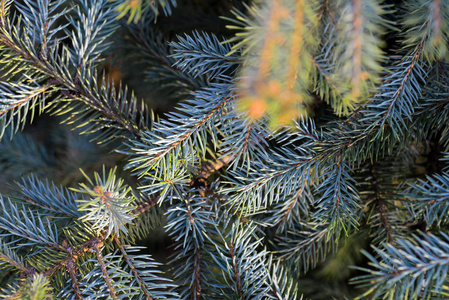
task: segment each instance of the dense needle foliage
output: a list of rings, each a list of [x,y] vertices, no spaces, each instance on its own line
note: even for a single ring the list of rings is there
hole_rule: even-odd
[[[449,237],[449,64],[449,0],[255,0],[251,1],[99,0],[0,0],[0,167],[2,171],[0,205],[0,299],[355,299],[449,299]]]

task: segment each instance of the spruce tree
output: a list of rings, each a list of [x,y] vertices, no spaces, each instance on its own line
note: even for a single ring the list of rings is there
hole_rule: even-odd
[[[289,0],[211,1],[137,0],[0,0],[0,167],[9,190],[0,181],[0,294],[7,299],[449,299],[449,167],[449,69],[448,64],[449,0]]]

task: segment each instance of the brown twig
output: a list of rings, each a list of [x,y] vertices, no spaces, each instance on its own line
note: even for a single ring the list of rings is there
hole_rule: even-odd
[[[229,247],[229,253],[231,257],[232,261],[232,265],[234,273],[235,280],[237,284],[237,290],[239,294],[239,297],[242,298],[243,296],[242,284],[239,272],[238,266],[237,259],[235,255],[235,247],[232,243]]]
[[[110,295],[112,299],[116,300],[118,299],[114,288],[112,285],[112,281],[108,273],[107,268],[104,262],[103,257],[101,253],[101,247],[103,246],[103,242],[99,240],[96,241],[98,242],[93,245],[93,249],[96,255],[98,263],[99,263],[101,271],[102,271],[103,277],[108,288],[109,295]]]
[[[81,293],[78,280],[77,277],[76,258],[72,256],[71,255],[71,259],[66,263],[65,267],[69,274],[71,280],[72,286],[75,296],[76,299],[81,300],[83,299]]]

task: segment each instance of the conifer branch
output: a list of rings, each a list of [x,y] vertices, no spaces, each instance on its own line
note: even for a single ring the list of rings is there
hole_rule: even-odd
[[[43,87],[36,91],[32,94],[28,96],[27,96],[13,104],[10,105],[4,108],[0,111],[0,116],[12,111],[18,107],[22,106],[26,103],[30,101],[32,99],[38,96],[45,94],[45,93],[48,88],[48,84],[47,86],[43,86]]]
[[[243,297],[242,284],[238,268],[239,261],[238,263],[237,259],[239,259],[235,256],[234,249],[235,251],[234,246],[233,244],[229,245],[229,252],[230,258],[232,262],[233,266],[233,270],[235,278],[234,279],[237,285],[236,288],[237,289],[236,291],[239,296],[239,297]]]
[[[202,250],[198,248],[199,249],[195,249],[194,259],[193,282],[191,289],[192,297],[192,299],[197,300],[201,299],[202,291],[202,281],[201,279],[203,270],[202,269],[203,259],[203,255]]]
[[[103,257],[101,253],[101,249],[103,245],[102,241],[96,240],[96,241],[93,245],[93,249],[94,251],[104,279],[107,286],[107,289],[109,294],[112,299],[116,300],[118,299],[110,277],[108,273],[107,268],[104,262]]]
[[[280,244],[281,250],[278,251],[281,256],[281,261],[285,261],[287,264],[292,266],[296,269],[300,269],[306,272],[310,269],[314,268],[317,265],[318,261],[326,256],[328,252],[335,251],[338,246],[338,240],[335,234],[331,233],[331,227],[324,225],[314,228],[308,228],[314,225],[312,224],[308,226],[301,227],[302,231],[291,232],[292,234],[291,238],[289,239],[280,238]]]
[[[25,263],[21,260],[15,251],[11,249],[6,244],[1,241],[0,242],[0,266],[3,266],[5,263],[22,272],[26,274],[28,274],[30,269],[26,267]]]
[[[0,219],[0,228],[15,236],[28,240],[28,243],[39,245],[44,245],[58,251],[67,252],[65,248],[58,244],[58,236],[56,228],[51,225],[48,217],[45,224],[38,214],[35,215],[32,211],[24,207],[20,212],[19,207],[9,200],[9,209],[5,207],[5,201],[1,198],[0,204],[3,211],[3,215]]]
[[[304,183],[304,187],[303,185],[298,191],[291,199],[288,205],[284,211],[285,211],[282,216],[282,218],[280,221],[280,223],[285,223],[292,217],[294,205],[295,206],[296,204],[297,206],[299,201],[303,201],[302,197],[301,197],[304,192],[305,192],[305,188],[307,187],[309,178],[308,180],[308,177]]]
[[[372,274],[360,276],[354,280],[358,283],[372,282],[372,286],[364,295],[374,291],[374,297],[381,296],[398,298],[403,296],[405,291],[407,299],[416,299],[419,297],[427,299],[432,295],[441,293],[445,281],[447,265],[449,264],[449,258],[447,257],[448,241],[448,236],[441,232],[441,238],[434,235],[413,236],[412,241],[402,240],[397,240],[397,247],[390,244],[385,244],[385,250],[375,248],[378,260],[364,250],[364,253],[369,259],[375,270],[358,268]],[[380,259],[386,263],[379,263]]]
[[[70,254],[64,259],[58,263],[48,269],[44,272],[42,274],[47,277],[51,276],[60,270],[60,269],[65,267],[70,261],[75,260],[82,256],[85,252],[90,251],[94,251],[98,244],[103,244],[103,242],[106,238],[106,234],[104,233],[98,236],[94,236],[89,239],[82,244],[73,248],[70,246],[68,250]],[[65,247],[61,245],[61,247]]]
[[[415,184],[410,184],[410,190],[405,195],[409,200],[410,198],[416,217],[416,218],[423,217],[426,222],[429,226],[435,225],[440,226],[448,221],[447,213],[449,208],[448,204],[449,194],[449,177],[447,173],[440,174],[442,175],[436,174],[432,176],[427,176],[427,181],[421,180]]]
[[[405,1],[404,5],[405,13],[402,21],[406,29],[404,43],[405,47],[413,49],[415,48],[421,47],[424,56],[432,61],[438,60],[443,58],[447,52],[447,43],[449,36],[447,29],[448,22],[447,18],[444,14],[448,7],[448,5],[445,1],[437,0],[427,0],[419,4],[412,1]]]
[[[128,105],[128,109],[120,110],[123,104],[124,99],[120,99],[121,95],[121,90],[118,95],[116,100],[113,94],[111,98],[102,99],[103,95],[96,93],[94,87],[85,84],[93,80],[89,77],[97,77],[97,74],[87,70],[78,70],[74,78],[64,70],[59,69],[51,63],[57,64],[60,61],[51,61],[51,59],[55,59],[64,61],[65,57],[55,57],[53,53],[49,53],[50,49],[46,48],[41,48],[46,52],[39,55],[30,51],[30,49],[21,47],[15,40],[17,33],[11,33],[8,22],[5,18],[2,23],[3,27],[0,33],[0,44],[4,45],[25,59],[37,69],[50,78],[49,84],[60,88],[62,94],[72,100],[77,101],[82,100],[108,120],[116,124],[120,128],[130,133],[137,138],[141,135],[140,130],[147,129],[137,122],[133,116],[137,115],[134,109],[138,109],[136,105],[137,100],[131,99],[132,103]],[[6,15],[6,11],[1,11],[2,16]],[[130,118],[124,118],[123,113]],[[104,77],[102,81],[107,81]],[[106,94],[108,90],[102,92]],[[40,58],[45,56],[47,59]]]
[[[134,55],[148,67],[148,72],[147,79],[162,84],[157,88],[162,88],[166,85],[171,86],[174,84],[170,80],[179,80],[182,84],[174,88],[181,89],[181,93],[187,94],[183,89],[190,91],[195,91],[207,86],[207,84],[202,76],[195,78],[188,76],[180,69],[176,67],[176,61],[171,56],[172,54],[167,46],[165,41],[149,27],[151,20],[149,19],[142,18],[142,20],[135,25],[131,25],[125,37],[125,41],[133,45],[137,51]],[[158,74],[158,78],[153,76],[154,74]]]
[[[211,15],[200,25],[187,1],[174,11],[176,1],[82,0],[0,0],[0,136],[0,164],[5,170],[1,183],[36,170],[36,174],[21,181],[11,197],[0,196],[0,279],[2,294],[30,299],[63,298],[162,299],[245,298],[296,299],[302,274],[315,269],[306,275],[309,286],[322,294],[301,290],[307,298],[355,298],[358,291],[340,284],[327,295],[322,278],[333,278],[343,284],[351,275],[348,264],[363,265],[363,274],[353,281],[362,288],[360,297],[423,300],[448,297],[448,200],[449,180],[447,160],[437,161],[449,144],[449,86],[448,45],[449,37],[449,5],[446,0],[392,1],[361,0],[317,1],[294,0],[253,1],[247,6],[236,0],[231,29],[239,30],[234,38],[223,41],[207,23],[217,25],[224,36],[231,34]],[[135,172],[124,182],[112,171],[94,175],[72,192],[40,179],[46,174],[74,187],[70,169],[78,160],[63,154],[65,147],[78,149],[81,156],[92,156],[73,141],[54,129],[50,117],[37,124],[24,139],[19,133],[10,144],[14,133],[43,111],[65,115],[66,124],[82,127],[81,134],[90,134],[99,144],[108,142],[131,160],[115,163]],[[116,65],[108,77],[109,62],[118,59],[130,84],[140,86],[145,80],[180,101],[167,115],[153,121],[126,86],[116,83]],[[145,249],[135,244],[164,229],[175,244],[169,263],[174,282],[160,276],[161,270]],[[324,259],[338,248],[341,234],[351,237],[332,259]],[[374,251],[368,252],[369,267],[355,254],[374,246]],[[231,2],[224,0],[212,4],[222,15]],[[180,33],[175,28],[194,31],[168,41]],[[154,24],[159,10],[168,16]],[[146,78],[140,78],[134,66],[141,68]],[[98,161],[82,168],[97,169]],[[412,180],[405,193],[397,192]],[[41,139],[41,126],[49,129]],[[191,25],[183,27],[186,14]],[[201,1],[195,1],[195,10],[202,6]],[[134,24],[117,20],[123,16]],[[295,124],[281,129],[280,124]]]
[[[74,259],[67,261],[67,262],[65,266],[67,271],[68,271],[72,284],[72,288],[75,295],[75,299],[81,300],[83,299],[81,293],[78,280],[77,278],[76,265],[76,261]]]
[[[137,280],[140,286],[142,292],[148,300],[152,300],[153,299],[147,289],[145,284],[142,279],[140,275],[137,271],[135,266],[131,259],[129,257],[119,239],[117,236],[114,236],[113,240],[122,254],[125,261],[127,263],[131,270],[134,276]]]
[[[303,40],[304,42],[304,38],[303,34],[305,22],[304,23],[305,15],[304,17],[305,5],[304,0],[298,0],[296,2],[294,22],[294,30],[292,34],[292,39],[289,50],[290,54],[287,72],[287,87],[292,89],[298,77],[299,68],[301,55]],[[273,53],[273,51],[269,53]]]
[[[181,148],[186,147],[190,153],[200,151],[205,152],[207,141],[203,138],[206,134],[205,130],[213,122],[215,122],[215,117],[222,112],[227,104],[233,100],[234,95],[226,90],[224,95],[215,93],[216,89],[222,87],[219,84],[215,87],[208,88],[203,91],[197,92],[197,100],[205,104],[201,98],[211,95],[216,101],[210,101],[206,107],[199,107],[193,111],[195,117],[187,118],[174,114],[171,122],[178,123],[177,127],[172,128],[161,122],[160,124],[154,124],[154,128],[153,132],[147,132],[141,142],[135,143],[132,155],[137,157],[131,159],[130,166],[137,167],[137,169],[142,169],[141,174],[145,174],[152,169],[156,169],[160,164],[164,163],[164,159],[171,155],[179,155]],[[198,144],[197,149],[192,149],[189,144]],[[192,110],[189,111],[185,110],[186,115],[192,114]],[[190,159],[194,159],[193,155]]]
[[[135,215],[137,216],[144,213],[149,210],[156,205],[157,205],[159,197],[157,196],[152,196],[146,201],[141,203],[134,209],[130,212],[131,215]]]
[[[331,87],[331,91],[334,92],[339,95],[342,95],[342,93],[339,89],[336,84],[325,69],[325,66],[321,65],[317,60],[315,57],[311,56],[311,60],[314,66],[321,76],[326,80],[327,84]],[[328,93],[321,93],[320,97],[321,95],[323,98],[330,97],[326,94]]]
[[[386,210],[387,208],[384,201],[382,194],[382,190],[380,186],[378,174],[376,169],[374,165],[370,165],[371,174],[372,178],[370,183],[374,193],[371,200],[370,198],[369,201],[373,201],[375,204],[375,208],[378,212],[380,216],[381,223],[387,235],[386,242],[394,245],[394,241],[391,226],[386,214]]]
[[[174,53],[171,55],[175,60],[174,66],[178,67],[182,71],[196,77],[202,75],[206,75],[210,80],[220,76],[229,70],[237,66],[239,61],[237,55],[228,55],[231,51],[231,45],[221,43],[217,36],[212,34],[193,32],[192,36],[178,37],[178,42],[174,42],[170,43]]]

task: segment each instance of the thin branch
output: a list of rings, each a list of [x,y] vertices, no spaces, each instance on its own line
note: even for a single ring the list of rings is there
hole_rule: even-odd
[[[0,117],[6,113],[13,110],[18,107],[22,106],[23,104],[27,102],[34,97],[35,97],[46,92],[49,87],[49,85],[47,84],[41,88],[31,95],[26,96],[26,97],[12,105],[8,106],[10,107],[5,108],[0,111]]]
[[[101,248],[103,244],[99,239],[98,242],[93,245],[93,249],[96,255],[98,263],[99,263],[101,271],[102,271],[103,277],[107,286],[108,292],[112,299],[116,300],[118,299],[114,288],[112,285],[112,281],[108,273],[107,268],[104,262],[103,257],[101,253]]]
[[[283,216],[281,222],[285,222],[285,221],[290,215],[294,206],[300,198],[300,196],[303,192],[308,183],[309,177],[309,175],[304,182],[304,183],[302,186],[295,195],[291,201],[291,202],[288,207]]]
[[[0,251],[0,260],[6,261],[8,263],[17,269],[24,273],[29,273],[30,269],[13,260],[8,256],[3,254]]]
[[[123,120],[116,111],[117,107],[112,107],[108,105],[100,100],[95,98],[81,87],[78,80],[73,81],[69,81],[60,77],[60,74],[50,66],[46,60],[41,60],[26,49],[23,49],[16,45],[7,33],[6,22],[3,18],[2,25],[2,29],[0,32],[0,43],[6,46],[30,62],[36,67],[49,76],[51,76],[56,84],[64,86],[69,91],[64,91],[64,95],[74,100],[79,100],[79,96],[82,96],[94,109],[98,111],[106,117],[116,123],[122,128],[126,130],[139,139],[141,136],[140,131],[134,127],[138,124],[132,124],[131,119]],[[4,16],[5,11],[1,11],[2,16]]]
[[[195,251],[195,260],[194,267],[195,267],[193,283],[192,290],[192,299],[197,300],[201,299],[201,274],[202,262],[203,256],[202,251],[200,248],[196,248]]]
[[[86,252],[95,248],[97,243],[102,243],[106,236],[105,232],[99,236],[95,236],[91,238],[87,241],[73,249],[62,246],[61,247],[67,250],[71,254],[58,263],[46,270],[43,275],[48,277],[52,276],[55,272],[59,271],[62,267],[66,266],[70,260],[75,259],[75,260],[81,256]]]
[[[294,31],[292,35],[292,40],[289,51],[289,60],[287,74],[287,87],[292,90],[297,80],[299,70],[298,66],[300,65],[301,53],[303,44],[304,17],[305,19],[304,12],[305,5],[304,0],[296,0],[295,14],[294,21]]]
[[[155,196],[150,196],[148,200],[143,202],[136,207],[135,209],[130,212],[130,214],[135,215],[140,215],[144,213],[149,210],[156,205],[159,199],[159,196],[157,195]]]
[[[342,93],[330,77],[329,75],[317,61],[313,55],[310,55],[311,59],[312,62],[315,67],[326,80],[326,81],[332,88],[332,89],[340,95],[342,95]]]
[[[73,258],[68,261],[67,262],[65,266],[67,271],[68,271],[71,281],[72,285],[72,288],[74,292],[75,296],[76,299],[81,300],[83,299],[81,293],[78,280],[77,277],[76,266],[75,262],[76,258],[73,256],[70,257]]]
[[[188,131],[181,135],[177,141],[171,144],[167,147],[158,153],[156,153],[152,156],[154,156],[153,161],[157,161],[163,157],[172,150],[174,149],[180,144],[188,139],[193,133],[210,119],[211,119],[214,114],[215,113],[223,108],[223,106],[233,98],[232,95],[231,95],[212,109],[198,122]]]
[[[51,207],[42,203],[39,203],[28,197],[22,197],[21,200],[23,200],[26,202],[31,204],[32,205],[40,207],[47,209],[51,211],[56,211],[61,214],[67,217],[73,218],[75,216],[68,214],[62,210],[54,207]]]
[[[164,56],[156,52],[154,47],[148,44],[145,37],[147,37],[149,33],[145,33],[141,23],[139,23],[139,27],[138,36],[133,34],[134,40],[139,49],[142,53],[142,55],[151,55],[152,58],[156,59],[159,63],[173,74],[180,78],[184,79],[192,88],[192,90],[197,90],[202,87],[196,83],[190,76],[186,76],[181,70],[174,66],[175,61],[170,62],[166,60],[172,59],[167,56]]]
[[[229,253],[231,257],[233,270],[234,272],[235,281],[237,284],[237,291],[239,295],[240,298],[243,298],[243,295],[242,284],[238,268],[238,264],[237,259],[235,255],[235,247],[232,243],[229,247]]]
[[[123,256],[123,257],[130,268],[134,276],[137,280],[141,288],[141,290],[147,298],[147,300],[152,300],[151,294],[149,293],[145,284],[141,277],[137,271],[133,262],[129,257],[119,239],[117,236],[114,236],[114,241],[119,249]]]
[[[372,199],[375,203],[375,207],[379,214],[381,222],[386,232],[387,236],[387,242],[388,242],[394,245],[394,241],[393,237],[390,223],[386,215],[386,206],[383,200],[382,194],[382,190],[379,183],[379,179],[377,171],[374,165],[371,165],[370,169],[372,178],[371,183],[371,187],[374,192]]]
[[[387,119],[387,117],[390,113],[397,101],[401,95],[403,90],[404,90],[406,83],[410,80],[412,72],[419,58],[422,53],[423,47],[422,49],[423,43],[424,42],[421,42],[414,54],[410,63],[410,65],[407,69],[406,74],[402,80],[400,85],[393,96],[389,106],[388,107],[384,114],[383,120],[381,124],[383,125]]]

